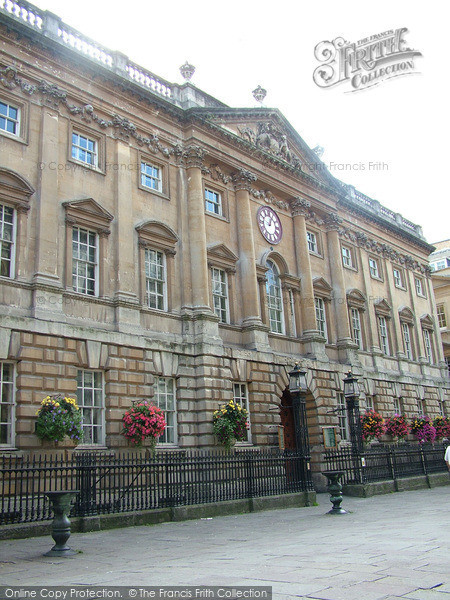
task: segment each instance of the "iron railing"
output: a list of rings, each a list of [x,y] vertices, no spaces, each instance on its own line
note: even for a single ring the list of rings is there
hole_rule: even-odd
[[[448,471],[444,460],[445,444],[406,444],[388,445],[381,444],[372,446],[361,452],[356,452],[349,447],[333,450],[326,450],[325,455],[325,460],[328,470],[336,470],[343,471],[342,483],[361,483],[394,480],[407,477],[443,472]]]
[[[233,452],[195,451],[162,452],[153,457],[148,453],[101,454],[88,452],[74,453],[70,459],[62,456],[14,457],[1,457],[0,462],[1,481],[0,524],[39,521],[51,519],[51,510],[44,492],[60,490],[80,490],[71,516],[85,516],[99,514],[126,512],[184,505],[191,505],[313,490],[309,462],[298,453],[269,450],[242,450]]]

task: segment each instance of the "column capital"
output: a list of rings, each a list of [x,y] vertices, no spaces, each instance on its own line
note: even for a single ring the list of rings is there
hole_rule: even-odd
[[[251,172],[240,167],[237,171],[232,174],[232,180],[236,191],[243,190],[250,191],[251,185],[253,183],[257,180],[257,176]]]
[[[295,197],[290,200],[290,204],[293,217],[298,216],[306,216],[309,212],[311,205],[310,201],[300,197]]]
[[[330,213],[325,219],[324,224],[328,231],[338,231],[343,222],[343,219],[336,214],[334,213]]]
[[[182,159],[185,163],[187,168],[197,167],[198,168],[202,168],[203,166],[206,150],[200,146],[195,144],[190,145],[185,147],[182,153]]]

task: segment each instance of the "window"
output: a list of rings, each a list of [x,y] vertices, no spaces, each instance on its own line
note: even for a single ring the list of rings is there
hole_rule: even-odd
[[[438,402],[439,408],[439,412],[440,416],[444,417],[446,416],[445,407],[445,403],[443,400],[439,400]]]
[[[268,270],[266,275],[267,279],[266,286],[267,300],[269,316],[269,325],[270,331],[277,333],[284,333],[283,307],[281,283],[278,270],[275,264],[271,261],[267,261]]]
[[[163,435],[158,438],[158,443],[167,444],[177,444],[177,422],[176,399],[176,395],[175,382],[174,378],[156,377],[154,385],[155,394],[153,399],[155,403],[164,413],[166,425]]]
[[[403,342],[405,355],[409,360],[413,360],[413,355],[411,339],[410,324],[404,322],[401,324],[402,330]]]
[[[396,287],[401,288],[405,288],[404,283],[402,270],[395,268],[393,270],[394,283]]]
[[[14,424],[15,420],[14,409],[14,368],[12,364],[0,362],[0,445],[12,446],[14,441]]]
[[[79,370],[77,377],[77,401],[83,416],[83,437],[82,444],[96,444],[103,445],[105,441],[104,430],[104,405],[103,382],[102,372]]]
[[[366,410],[374,410],[374,401],[373,396],[367,395],[365,397],[365,404]]]
[[[380,272],[378,260],[374,258],[369,258],[369,269],[371,277],[376,279],[380,279]]]
[[[142,161],[141,164],[141,185],[147,188],[161,192],[162,190],[162,169],[156,166]]]
[[[384,355],[390,355],[389,341],[388,332],[388,327],[386,318],[383,316],[378,316],[378,327],[380,343],[380,347]]]
[[[73,227],[72,232],[72,247],[73,251],[72,258],[72,282],[73,290],[80,293],[93,296],[97,295],[97,269],[98,263],[97,256],[98,252],[97,247],[97,233],[78,227]]]
[[[437,305],[437,309],[438,323],[440,328],[445,328],[447,327],[445,310],[444,305]]]
[[[212,273],[212,291],[214,312],[220,318],[220,322],[227,323],[229,322],[228,293],[228,287],[227,274],[224,270],[216,268],[212,268],[211,275]]]
[[[318,243],[316,234],[310,231],[307,231],[307,241],[309,253],[310,252],[318,254],[319,252]]]
[[[321,335],[328,341],[328,339],[325,305],[323,298],[315,298],[315,308],[317,328]]]
[[[233,383],[233,399],[236,404],[247,410],[248,418],[248,422],[250,426],[250,414],[248,396],[248,391],[246,383]],[[246,441],[251,443],[251,432],[250,427],[247,431]]]
[[[393,400],[394,410],[394,414],[402,415],[402,410],[400,398],[396,397],[394,397]]]
[[[205,188],[205,209],[207,212],[222,216],[223,213],[222,208],[222,204],[221,195],[217,192]]]
[[[145,253],[146,303],[148,307],[160,310],[166,310],[166,276],[165,257],[163,252],[146,248]]]
[[[425,415],[425,402],[424,400],[419,398],[418,400],[417,398],[417,406],[418,414],[421,415]]]
[[[337,396],[338,421],[339,432],[341,440],[347,441],[349,438],[348,420],[347,415],[345,399],[343,393],[338,393]]]
[[[0,276],[7,277],[14,277],[14,257],[15,227],[15,213],[14,209],[6,205],[0,204]]]
[[[434,361],[433,360],[433,355],[431,337],[430,331],[427,329],[423,329],[423,334],[425,353],[428,361],[431,365]]]
[[[72,134],[72,147],[71,154],[72,158],[93,167],[98,167],[98,142],[80,133],[74,132]]]
[[[352,249],[346,246],[342,246],[342,255],[343,265],[346,267],[351,268],[355,268],[353,257]]]
[[[11,104],[1,101],[0,102],[0,130],[13,135],[17,137],[20,133],[20,108]]]
[[[434,262],[430,265],[433,270],[436,271],[440,270],[445,269],[450,266],[450,260],[449,258],[445,258]]]
[[[350,311],[352,331],[352,335],[353,341],[357,344],[358,348],[362,349],[362,335],[361,324],[360,311],[355,308],[351,308]]]
[[[416,292],[418,296],[425,297],[425,293],[422,279],[418,277],[415,277],[415,284]]]

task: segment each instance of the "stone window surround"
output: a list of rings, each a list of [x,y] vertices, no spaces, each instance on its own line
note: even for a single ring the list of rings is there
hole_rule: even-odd
[[[322,258],[324,258],[323,245],[322,235],[320,230],[318,228],[312,227],[308,224],[306,228],[306,235],[309,233],[314,234],[316,242],[317,250],[315,251],[309,249],[309,243],[307,239],[307,244],[308,250],[310,255]]]
[[[165,199],[170,201],[170,189],[169,166],[169,162],[160,159],[140,151],[138,153],[138,166],[137,170],[138,182],[138,188],[143,191]],[[160,169],[161,175],[161,191],[146,186],[142,184],[141,171],[141,164],[144,162],[156,168]]]
[[[428,333],[431,353],[431,359],[430,364],[433,364],[437,360],[436,343],[434,334],[435,328],[433,318],[428,314],[421,316],[420,320],[424,345],[425,352],[426,352],[425,331],[429,332]],[[426,356],[426,357],[428,361],[428,356]]]
[[[175,284],[174,259],[176,252],[175,248],[179,238],[172,229],[163,223],[155,220],[150,220],[136,227],[138,237],[139,257],[139,277],[140,301],[143,307],[149,310],[159,310],[148,307],[146,301],[145,253],[146,248],[162,252],[165,256],[166,261],[166,311],[170,313],[173,309],[173,292]]]
[[[354,271],[358,271],[358,268],[356,248],[353,245],[346,243],[341,242],[341,250],[342,264],[344,268],[349,269]],[[346,248],[350,253],[350,257],[351,263],[350,265],[346,265],[344,261],[343,249]]]
[[[236,313],[236,264],[238,260],[237,256],[223,244],[212,244],[207,249],[207,257],[208,273],[210,294],[212,298],[212,268],[220,269],[225,271],[227,276],[228,291],[228,324],[234,324],[237,318]],[[221,323],[222,326],[227,323]]]
[[[416,293],[417,296],[421,298],[427,298],[426,291],[425,282],[424,278],[421,277],[417,275],[414,275],[414,286]],[[420,282],[421,291],[419,293],[417,282]]]
[[[393,266],[393,279],[395,288],[405,291],[407,290],[407,284],[404,270],[402,267],[395,265],[397,266]],[[400,276],[401,281],[401,285],[397,285],[395,278],[394,271],[398,271]]]
[[[388,356],[391,356],[393,353],[393,349],[391,327],[392,310],[390,306],[384,298],[374,305],[375,314],[377,322],[377,329],[380,346],[380,349],[383,351],[381,340],[381,335],[379,323],[379,317],[383,317],[385,319],[387,336],[387,342],[389,350]]]
[[[81,168],[106,175],[106,135],[98,132],[98,131],[82,124],[71,121],[69,123],[69,141],[67,151],[67,160],[77,165],[81,170]],[[96,142],[97,164],[94,166],[76,159],[72,157],[72,134],[80,134]]]
[[[73,292],[72,275],[72,247],[73,227],[80,227],[95,232],[98,237],[98,269],[97,274],[98,280],[97,285],[98,293],[98,297],[103,297],[108,295],[109,291],[109,285],[108,274],[104,266],[107,253],[107,239],[111,232],[110,226],[113,216],[90,197],[85,199],[64,202],[63,206],[66,212],[66,246],[65,269],[65,288]]]
[[[347,292],[347,299],[349,322],[350,326],[350,330],[353,340],[353,334],[352,315],[351,313],[352,309],[358,310],[359,318],[361,341],[361,345],[359,350],[364,350],[367,346],[366,328],[364,316],[364,313],[366,309],[366,298],[359,290],[353,289]]]
[[[324,305],[327,337],[326,342],[331,344],[330,325],[330,308],[332,297],[332,287],[324,278],[320,277],[313,278],[314,303],[315,305],[315,299],[318,298],[322,299]]]
[[[17,134],[13,134],[6,131],[0,130],[0,135],[12,140],[25,144],[28,144],[29,130],[29,103],[25,100],[16,96],[2,88],[0,95],[0,100],[19,110],[19,131]]]
[[[15,442],[15,411],[16,403],[15,399],[16,393],[15,377],[16,373],[15,368],[15,364],[9,361],[0,360],[0,394],[2,393],[3,375],[3,365],[8,364],[12,369],[12,400],[8,405],[10,406],[9,417],[9,424],[10,430],[9,435],[9,439],[5,444],[0,443],[0,448],[6,449],[7,448],[9,449],[14,448]],[[4,404],[2,399],[2,405]],[[7,382],[8,384],[11,382]],[[2,423],[6,423],[6,421]]]
[[[30,209],[30,196],[34,195],[34,190],[26,180],[15,172],[9,169],[4,168],[0,168],[0,203],[10,207],[14,209],[15,225],[15,241],[13,250],[14,254],[13,267],[11,275],[8,279],[15,279],[20,275],[23,268],[23,258],[25,254],[28,240],[26,235],[27,227],[27,214]]]
[[[406,358],[410,360],[414,361],[416,356],[415,347],[413,336],[414,316],[411,310],[407,307],[404,307],[399,310],[399,316],[402,338],[402,343]],[[408,327],[410,350],[411,348],[411,358],[408,357],[406,352],[404,332],[404,324]]]
[[[226,187],[219,184],[215,181],[203,178],[202,182],[203,182],[202,188],[204,207],[205,205],[205,215],[208,216],[229,222],[229,202],[228,191]],[[217,214],[213,212],[206,210],[206,204],[205,191],[209,190],[216,193],[220,195],[221,203],[221,214]]]
[[[380,259],[376,256],[372,254],[368,254],[369,273],[370,277],[375,280],[379,281],[383,281],[383,276],[382,265]],[[370,261],[374,261],[376,264],[377,275],[372,274],[372,273],[370,265]]]

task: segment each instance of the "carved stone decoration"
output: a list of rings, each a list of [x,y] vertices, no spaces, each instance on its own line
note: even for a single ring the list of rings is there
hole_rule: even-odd
[[[196,70],[194,66],[187,61],[186,61],[179,69],[182,76],[186,81],[190,81],[192,77]]]
[[[188,168],[196,167],[201,169],[203,166],[206,150],[198,145],[193,144],[188,146],[184,149],[182,154],[182,158]]]
[[[306,217],[309,212],[311,206],[311,202],[308,200],[300,197],[296,197],[291,200],[290,204],[293,217],[298,216],[304,216]]]
[[[335,213],[331,213],[329,214],[328,214],[324,222],[327,229],[331,231],[332,230],[339,231],[340,226],[344,220]]]
[[[32,95],[37,87],[26,82],[18,76],[17,71],[18,70],[11,66],[7,66],[0,70],[0,83],[6,88],[11,90],[17,88],[15,87],[20,86],[21,90],[28,95]]]
[[[136,126],[132,123],[126,118],[119,116],[121,115],[114,114],[112,120],[112,124],[115,129],[116,133],[116,137],[125,141],[129,141],[130,136],[135,136],[136,132]]]
[[[204,166],[202,169],[202,174],[208,175],[215,181],[221,180],[226,186],[231,180],[231,176],[225,174],[218,164],[212,164],[208,167]]]
[[[38,84],[38,89],[41,93],[49,102],[52,105],[57,109],[61,103],[67,104],[67,92],[61,89],[54,84],[50,84],[43,80]]]
[[[236,172],[232,174],[232,180],[234,184],[236,191],[243,190],[251,191],[251,184],[257,180],[257,176],[246,169],[240,168]]]
[[[261,104],[264,100],[267,94],[267,90],[266,90],[259,85],[252,92],[252,94],[256,101]]]
[[[276,199],[276,198],[270,190],[258,190],[252,187],[249,191],[252,196],[258,199],[262,200],[266,203],[272,204],[284,210],[289,210],[289,204],[281,200]]]
[[[251,143],[256,145],[256,133],[254,130],[247,126],[241,128],[239,127],[238,126],[238,130],[240,133],[242,138],[247,141]]]

